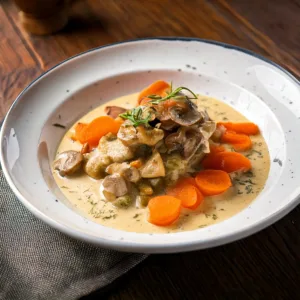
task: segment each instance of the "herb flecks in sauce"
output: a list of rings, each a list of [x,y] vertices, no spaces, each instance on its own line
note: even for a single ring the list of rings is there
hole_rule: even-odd
[[[148,218],[148,214],[147,209],[141,208],[137,210],[135,202],[131,206],[125,209],[118,209],[111,203],[101,199],[99,192],[99,180],[92,179],[85,175],[74,178],[63,178],[54,173],[55,179],[60,187],[65,186],[70,189],[62,188],[61,190],[77,209],[90,217],[94,222],[118,229],[136,232],[161,233],[174,232],[203,228],[215,223],[220,222],[232,216],[248,206],[262,189],[268,175],[269,163],[269,155],[264,141],[261,135],[253,137],[253,151],[246,152],[245,154],[250,154],[249,158],[252,162],[253,167],[251,171],[244,173],[239,179],[243,184],[236,182],[234,187],[223,195],[208,197],[206,201],[207,205],[194,211],[184,210],[177,223],[166,227],[161,227],[155,226],[147,222]],[[205,103],[205,108],[209,116],[217,122],[226,120],[240,122],[247,121],[245,118],[233,109],[225,104],[209,97],[201,96],[198,99],[191,99],[201,109]],[[125,108],[129,110],[136,107],[137,94],[120,98],[95,109],[82,118],[79,122],[88,123],[99,116],[105,115],[104,108],[108,105],[124,106],[125,103],[129,103]],[[58,153],[71,149],[80,151],[81,147],[78,143],[74,143],[66,138],[71,136],[74,129],[73,125],[58,149]],[[142,114],[142,119],[146,118],[148,114]],[[69,190],[78,192],[69,194]],[[151,99],[158,102],[161,99]]]

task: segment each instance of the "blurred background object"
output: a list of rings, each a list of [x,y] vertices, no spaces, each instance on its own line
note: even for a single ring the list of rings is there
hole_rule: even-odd
[[[20,10],[19,15],[20,21],[25,30],[33,34],[40,35],[45,35],[49,34],[54,33],[64,28],[68,21],[68,11],[71,0],[14,0],[15,4],[19,7]]]

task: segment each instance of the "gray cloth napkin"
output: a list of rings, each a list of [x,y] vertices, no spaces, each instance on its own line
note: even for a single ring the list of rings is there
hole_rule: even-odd
[[[75,240],[53,229],[36,218],[19,202],[9,187],[0,169],[0,299],[11,300],[34,300],[38,299],[61,300],[77,299],[107,285],[146,258],[144,254],[123,253],[104,249]]]

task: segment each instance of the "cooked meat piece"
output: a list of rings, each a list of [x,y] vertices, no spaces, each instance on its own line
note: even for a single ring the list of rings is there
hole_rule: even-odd
[[[129,163],[125,162],[123,163],[114,163],[110,165],[106,168],[106,173],[111,174],[109,175],[117,174],[121,175],[123,177],[128,181],[136,183],[136,182],[140,180],[141,176],[138,170],[130,165]]]
[[[125,121],[121,126],[118,133],[118,137],[123,143],[125,145],[129,147],[134,146],[141,144],[144,144],[149,146],[153,146],[159,141],[163,139],[164,135],[164,134],[163,130],[156,128],[142,126],[134,127],[132,123],[129,121]]]
[[[99,179],[104,177],[105,175],[105,170],[108,165],[112,162],[110,158],[97,150],[96,150],[87,156],[87,161],[84,167],[84,172],[85,170],[86,174],[95,179]]]
[[[71,150],[60,153],[58,156],[58,158],[54,163],[54,169],[59,171],[60,176],[71,175],[80,170],[82,166],[83,160],[83,155],[79,152]]]
[[[159,153],[158,152],[154,152],[151,157],[147,160],[140,170],[140,171],[142,178],[150,178],[161,177],[165,176],[165,168],[161,157]]]
[[[100,140],[98,147],[99,151],[110,158],[113,162],[123,162],[131,159],[135,156],[134,155],[133,151],[128,147],[123,144],[117,137],[111,134],[107,134],[107,135],[102,137]]]
[[[106,106],[105,109],[104,108],[106,114],[111,117],[115,119],[121,114],[126,112],[128,110],[126,109],[121,107],[115,106]]]
[[[157,128],[153,128],[149,127],[149,128],[142,126],[138,126],[137,129],[137,134],[138,140],[140,144],[144,144],[150,146],[154,146],[156,143],[164,138],[164,134],[163,130]]]
[[[128,188],[126,184],[126,182],[124,178],[118,174],[112,174],[114,175],[109,175],[104,178],[101,185],[102,185],[103,191],[102,189],[103,194],[106,198],[108,200],[112,201],[113,196],[116,198],[128,194]],[[106,196],[109,195],[109,197]]]

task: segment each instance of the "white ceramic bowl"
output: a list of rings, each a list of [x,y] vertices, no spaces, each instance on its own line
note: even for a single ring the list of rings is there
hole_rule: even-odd
[[[17,98],[6,117],[1,132],[1,164],[9,184],[22,203],[36,216],[53,227],[73,237],[105,247],[126,251],[155,253],[162,252],[179,252],[211,247],[242,238],[260,230],[282,217],[298,204],[300,172],[300,92],[299,83],[294,77],[277,65],[249,51],[228,45],[204,40],[184,38],[159,38],[130,41],[94,49],[71,58],[53,68],[32,82]],[[228,103],[252,121],[258,124],[268,144],[272,163],[269,178],[263,191],[249,207],[228,220],[209,227],[187,232],[168,234],[140,234],[121,231],[99,225],[83,217],[71,207],[58,188],[50,172],[50,164],[54,157],[56,149],[66,129],[51,126],[55,123],[63,123],[67,128],[92,108],[117,97],[138,91],[156,79],[172,80],[175,86],[184,85],[199,93],[210,95]]]

